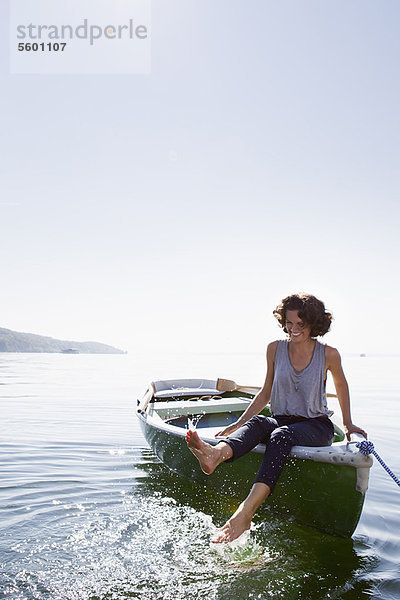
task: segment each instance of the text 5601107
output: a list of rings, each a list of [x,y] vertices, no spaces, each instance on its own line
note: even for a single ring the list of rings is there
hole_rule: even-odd
[[[66,42],[43,42],[39,43],[33,42],[35,43],[18,43],[18,51],[23,52],[21,51],[31,52],[31,51],[35,52],[42,51],[40,52],[46,51],[63,52],[67,44]]]

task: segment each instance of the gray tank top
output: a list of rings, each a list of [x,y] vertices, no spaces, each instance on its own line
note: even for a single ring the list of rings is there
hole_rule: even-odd
[[[273,415],[292,415],[313,418],[325,415],[332,416],[334,411],[328,410],[324,378],[325,374],[325,345],[316,340],[312,358],[308,366],[301,371],[297,371],[291,364],[288,352],[288,340],[280,340],[277,345],[274,364],[274,378],[271,393],[271,411]]]

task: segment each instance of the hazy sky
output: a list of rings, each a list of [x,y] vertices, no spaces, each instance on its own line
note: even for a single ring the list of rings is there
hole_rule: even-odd
[[[100,76],[9,75],[8,57],[8,4],[0,1],[1,59],[0,217],[1,221],[1,326],[65,339],[102,341],[127,349],[230,351],[263,351],[267,342],[280,336],[271,312],[282,297],[300,290],[319,295],[336,317],[332,331],[324,340],[345,352],[398,352],[400,177],[400,77],[400,3],[396,0],[253,0],[152,0],[151,33],[152,66],[150,75]]]

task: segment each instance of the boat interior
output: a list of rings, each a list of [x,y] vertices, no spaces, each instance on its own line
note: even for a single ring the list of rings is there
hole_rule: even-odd
[[[221,391],[217,389],[216,381],[210,380],[188,380],[184,379],[152,382],[144,397],[147,402],[147,414],[157,427],[157,421],[161,427],[166,425],[181,428],[183,434],[190,426],[202,430],[203,437],[212,438],[222,429],[235,421],[244,411],[256,394],[248,388],[229,391]],[[334,443],[344,441],[344,432],[335,423],[335,436]],[[270,415],[269,409],[265,408],[261,414]],[[143,398],[139,403],[143,406]]]

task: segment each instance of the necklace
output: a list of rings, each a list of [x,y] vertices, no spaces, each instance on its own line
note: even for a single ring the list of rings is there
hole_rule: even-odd
[[[289,372],[290,378],[290,379],[294,386],[296,393],[299,389],[299,385],[300,385],[304,370],[300,371],[296,371],[292,365],[290,366],[292,367]]]
[[[306,370],[310,365],[312,361],[314,356],[315,348],[316,344],[314,344],[313,353],[312,351],[311,357],[307,365],[303,369],[299,370],[295,369],[291,361],[289,350],[289,346],[287,346],[287,355],[289,363],[289,376],[292,383],[296,392],[299,391],[299,387],[304,374]]]

